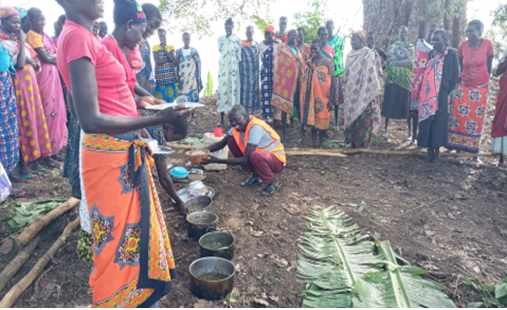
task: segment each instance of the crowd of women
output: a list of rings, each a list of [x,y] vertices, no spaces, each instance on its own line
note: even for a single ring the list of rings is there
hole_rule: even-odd
[[[106,24],[97,20],[104,17],[104,0],[56,0],[66,12],[55,23],[55,37],[51,38],[44,32],[45,18],[42,10],[0,7],[0,198],[4,200],[5,174],[13,181],[33,178],[47,168],[57,168],[64,161],[64,175],[70,179],[73,196],[80,199],[81,228],[78,249],[79,257],[94,263],[90,277],[94,306],[103,307],[156,306],[159,299],[172,290],[172,280],[176,275],[173,255],[154,181],[157,175],[162,186],[175,201],[175,207],[182,214],[188,213],[188,208],[176,193],[166,167],[165,158],[154,154],[142,138],[154,137],[160,144],[184,138],[192,111],[181,106],[169,107],[156,114],[145,109],[151,105],[174,101],[178,93],[190,101],[198,101],[202,87],[200,58],[197,49],[190,47],[191,34],[182,33],[183,47],[177,50],[167,43],[165,30],[159,28],[163,19],[156,6],[149,4],[140,5],[134,0],[114,0],[114,29],[109,32]],[[314,147],[322,147],[333,111],[337,131],[339,106],[343,105],[346,141],[354,147],[367,147],[381,127],[381,116],[385,117],[385,136],[391,119],[407,119],[409,128],[409,140],[429,149],[427,162],[438,163],[440,146],[461,151],[478,153],[486,113],[493,49],[491,41],[481,38],[484,26],[479,20],[470,21],[466,31],[467,41],[462,42],[457,51],[449,46],[449,34],[431,25],[425,39],[420,39],[415,47],[407,41],[408,29],[401,26],[398,41],[392,45],[387,53],[375,46],[375,34],[362,31],[355,32],[350,39],[352,50],[343,62],[344,39],[334,33],[334,24],[331,20],[318,30],[319,38],[306,45],[304,27],[287,31],[287,17],[280,17],[278,31],[271,25],[265,26],[263,42],[253,41],[254,27],[247,27],[245,41],[234,35],[234,22],[230,17],[225,23],[225,35],[217,39],[220,52],[219,69],[218,110],[221,114],[220,126],[224,124],[224,114],[240,103],[250,115],[259,111],[266,123],[281,122],[283,139],[287,139],[286,124],[295,118],[300,120],[302,134],[311,131]],[[507,155],[507,73],[501,79],[492,133],[492,150]],[[153,55],[147,39],[158,31],[160,44],[153,46]],[[495,74],[503,74],[507,68],[507,51]],[[23,195],[22,191],[12,190],[13,197]],[[65,159],[58,155],[66,144]],[[156,60],[153,71],[151,56]]]
[[[282,140],[287,140],[287,114],[290,119],[297,118],[301,121],[302,134],[311,129],[314,147],[321,147],[330,123],[330,111],[334,110],[334,127],[338,131],[339,106],[343,104],[345,136],[346,142],[355,147],[368,147],[380,128],[381,117],[386,118],[383,136],[387,138],[390,118],[408,120],[408,138],[412,145],[428,148],[428,162],[438,165],[440,147],[446,147],[450,150],[479,153],[487,107],[487,101],[494,49],[491,40],[481,38],[485,28],[480,20],[471,20],[466,29],[467,40],[460,43],[457,50],[450,46],[453,34],[440,30],[433,24],[415,46],[408,41],[408,29],[403,25],[399,30],[399,39],[386,52],[375,46],[375,36],[374,32],[358,31],[352,35],[350,41],[352,50],[346,57],[345,66],[343,59],[344,39],[334,33],[334,21],[328,21],[325,26],[318,29],[319,38],[312,41],[310,45],[305,44],[305,28],[300,28],[287,31],[287,17],[280,17],[278,31],[271,25],[265,26],[263,42],[253,41],[254,27],[246,27],[246,40],[242,40],[234,34],[234,22],[230,17],[225,23],[225,35],[218,39],[220,53],[218,101],[218,110],[221,114],[220,126],[224,121],[224,114],[236,104],[242,104],[251,115],[259,111],[266,122],[282,128]],[[503,154],[500,160],[502,164],[507,153],[506,90],[506,77],[502,77],[492,132],[492,151]],[[507,68],[505,62],[506,52],[496,72],[497,76],[503,74]]]

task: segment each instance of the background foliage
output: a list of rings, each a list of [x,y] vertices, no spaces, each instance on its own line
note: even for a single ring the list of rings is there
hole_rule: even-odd
[[[259,16],[264,19],[269,19],[269,7],[273,0],[160,0],[159,8],[163,14],[164,20],[164,26],[171,31],[188,31],[197,35],[200,39],[204,36],[214,36],[211,27],[212,23],[216,21],[224,21],[231,16],[236,22],[235,28],[237,29],[241,26],[238,21],[243,20],[254,22],[253,16]]]

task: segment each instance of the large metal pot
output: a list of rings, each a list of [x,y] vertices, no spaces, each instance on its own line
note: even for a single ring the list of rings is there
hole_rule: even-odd
[[[200,250],[201,257],[215,256],[224,258],[230,260],[234,257],[234,243],[235,239],[231,234],[224,232],[219,231],[215,231],[204,234],[199,240]],[[219,244],[218,248],[214,247]]]
[[[199,298],[210,300],[218,300],[227,296],[232,291],[234,282],[235,266],[228,260],[218,257],[204,257],[193,262],[189,267],[189,272],[191,276],[191,290],[193,294]],[[206,280],[199,278],[212,274],[222,275],[219,280]]]
[[[196,212],[188,215],[186,219],[188,223],[188,238],[194,238],[197,240],[210,231],[215,230],[216,224],[218,220],[218,216],[216,214],[209,212]]]
[[[190,213],[201,212],[213,212],[212,204],[213,200],[208,196],[199,196],[192,198],[185,201],[186,205],[188,206],[189,210]],[[194,210],[195,206],[203,206],[201,205],[205,205],[205,207]]]

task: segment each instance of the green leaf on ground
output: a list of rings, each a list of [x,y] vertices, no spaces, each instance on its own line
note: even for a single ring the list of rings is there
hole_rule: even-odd
[[[34,220],[43,216],[51,211],[67,200],[66,198],[58,198],[54,199],[36,202],[15,203],[13,209],[6,217],[7,222],[9,226],[7,230],[11,232],[15,232],[31,224]]]

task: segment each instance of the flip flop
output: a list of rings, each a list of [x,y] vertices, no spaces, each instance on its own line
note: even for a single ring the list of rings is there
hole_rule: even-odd
[[[35,178],[38,176],[36,175],[28,174],[30,175],[24,175],[20,177],[25,180]]]
[[[13,190],[12,192],[11,190],[10,197],[15,198],[19,198],[25,195],[26,193],[25,191],[21,190]]]
[[[33,169],[33,171],[38,172],[44,172],[48,170],[44,168],[40,168],[38,169]]]

